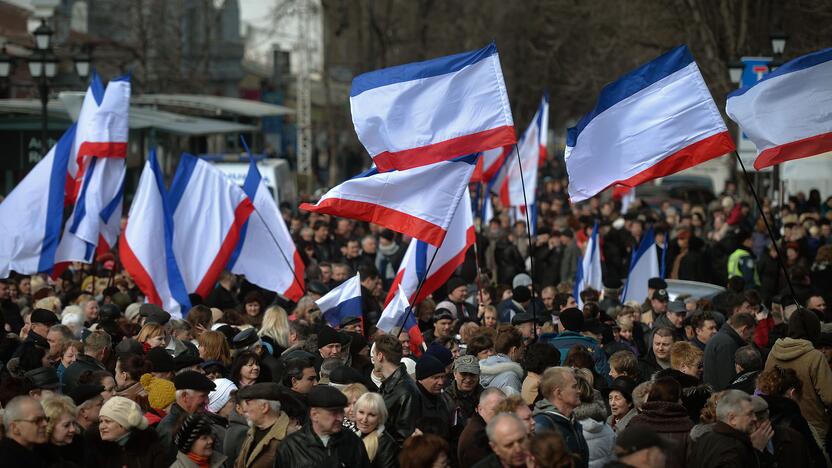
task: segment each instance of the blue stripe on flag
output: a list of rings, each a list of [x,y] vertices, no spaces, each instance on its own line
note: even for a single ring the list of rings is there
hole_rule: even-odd
[[[180,161],[175,174],[167,197],[171,213],[175,212],[181,200],[198,161],[197,157],[184,152],[181,156]]]
[[[777,68],[776,70],[765,75],[761,80],[756,82],[749,86],[743,87],[731,92],[726,96],[729,98],[739,96],[745,93],[754,87],[770,79],[775,78],[780,76],[809,68],[826,62],[832,60],[832,48],[829,48],[811,53],[794,59]]]
[[[472,165],[475,165],[479,156],[482,153],[474,153],[471,154],[460,156],[453,159],[435,164],[439,164],[449,162],[460,162]],[[379,174],[378,170],[374,165],[368,169],[354,176],[349,179],[350,180],[368,177]],[[396,172],[396,169],[390,171],[386,171],[385,174]]]
[[[70,227],[69,231],[74,234],[77,230],[78,226],[85,216],[86,212],[85,199],[88,187],[95,169],[98,160],[96,157],[92,157],[90,163],[85,172],[84,176],[84,180],[81,191],[75,205],[75,214],[72,225]]]
[[[427,273],[427,252],[429,244],[425,243],[425,242],[414,239],[413,241],[417,242],[415,255],[416,255],[415,263],[416,275],[419,282],[423,282],[426,277]]]
[[[636,250],[633,251],[628,271],[628,279],[621,294],[622,298],[626,297],[627,290],[630,284],[629,279],[630,275],[640,259],[649,249],[655,241],[654,230],[652,224],[648,230],[642,238]]]
[[[96,103],[100,106],[103,101],[105,90],[103,84],[99,75],[94,71],[91,78],[90,89],[92,93],[94,99]]]
[[[47,209],[47,215],[38,268],[38,272],[51,272],[55,261],[55,255],[60,239],[63,217],[66,176],[69,159],[76,132],[76,124],[72,124],[58,141],[55,148],[50,175]]]
[[[105,222],[108,222],[114,211],[118,208],[119,204],[123,200],[125,180],[123,179],[120,187],[119,187],[117,195],[104,207],[100,214],[101,219]]]
[[[393,84],[438,76],[459,71],[464,68],[474,64],[497,53],[496,44],[493,42],[481,49],[437,58],[421,62],[410,63],[365,73],[354,78],[350,92],[351,97],[357,96],[366,91],[376,88]]]
[[[241,229],[238,242],[230,257],[225,269],[229,270],[233,269],[241,253],[245,241],[248,225],[250,220],[246,220]]]
[[[255,196],[260,184],[262,178],[257,167],[254,159],[252,158],[250,162],[250,167],[243,185],[243,190],[251,201],[254,203]]]
[[[686,45],[681,45],[626,74],[617,80],[610,83],[602,89],[595,108],[581,119],[576,126],[568,129],[567,134],[567,146],[574,147],[576,143],[578,136],[593,119],[614,105],[693,63],[694,59]]]
[[[151,151],[149,158],[150,164],[153,171],[158,189],[161,195],[165,220],[164,221],[165,249],[167,271],[168,275],[168,284],[172,296],[180,305],[183,311],[187,310],[191,307],[184,281],[180,272],[174,255],[172,242],[173,234],[173,221],[172,212],[164,184],[162,173],[156,158],[156,152],[155,149]]]
[[[324,317],[331,326],[336,327],[340,324],[343,319],[349,317],[362,317],[362,300],[361,296],[357,296],[342,302],[323,313]]]

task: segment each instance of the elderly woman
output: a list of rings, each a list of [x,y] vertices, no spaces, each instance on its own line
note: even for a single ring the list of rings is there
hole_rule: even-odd
[[[251,385],[260,381],[261,371],[261,357],[252,351],[246,351],[239,354],[234,360],[231,367],[230,378],[239,389]]]
[[[398,448],[396,443],[392,437],[384,431],[384,426],[388,413],[383,399],[379,393],[365,393],[354,404],[355,422],[366,449],[373,468],[394,468],[398,466],[397,460]]]
[[[105,403],[100,412],[98,430],[91,432],[85,452],[85,466],[128,468],[166,468],[170,466],[169,452],[154,430],[148,429],[147,422],[139,405],[127,398],[114,396]]]
[[[65,371],[72,363],[76,361],[78,355],[83,354],[84,346],[81,341],[72,340],[68,340],[61,345],[60,360],[56,368],[60,380],[63,382],[63,375]]]
[[[215,443],[210,420],[205,414],[196,413],[187,417],[174,437],[173,442],[177,449],[176,459],[170,468],[220,468],[228,457],[213,449]]]
[[[632,393],[637,383],[628,377],[618,377],[612,383],[609,391],[608,400],[610,408],[610,415],[607,419],[607,424],[612,427],[615,432],[619,433],[624,430],[631,419],[639,413],[634,406]]]
[[[65,466],[67,461],[80,466],[84,459],[84,452],[82,438],[75,436],[79,433],[75,421],[77,409],[70,397],[57,395],[45,399],[41,403],[46,417],[48,421],[47,430],[48,443],[43,447],[43,454],[48,466]]]

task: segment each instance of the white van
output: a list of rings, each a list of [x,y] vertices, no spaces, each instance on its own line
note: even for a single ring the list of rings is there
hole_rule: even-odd
[[[297,203],[297,194],[294,175],[290,170],[288,162],[283,159],[262,159],[257,162],[258,169],[267,187],[278,205],[282,202],[286,202],[293,206]],[[240,157],[239,162],[231,161],[227,157],[220,160],[209,158],[205,158],[240,186],[244,184],[249,168],[248,157]]]

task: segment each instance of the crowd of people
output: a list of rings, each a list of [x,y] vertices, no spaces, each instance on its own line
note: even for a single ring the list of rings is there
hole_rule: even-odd
[[[556,172],[540,184],[536,234],[529,242],[524,221],[512,221],[507,209],[479,229],[476,245],[446,283],[413,308],[424,343],[407,331],[384,333],[375,328],[409,240],[392,231],[351,220],[283,210],[305,264],[305,296],[295,303],[224,271],[208,297],[190,296],[192,307],[180,318],[146,301],[113,252],[99,256],[94,265],[74,265],[56,277],[15,275],[0,282],[0,403],[2,407],[0,467],[463,467],[830,467],[832,388],[832,312],[826,308],[832,289],[832,196],[823,203],[818,192],[792,197],[783,206],[763,205],[780,239],[771,243],[762,220],[730,183],[713,203],[702,205],[669,200],[652,207],[637,201],[624,213],[620,201],[594,199],[577,207],[568,204],[563,175]],[[652,226],[666,275],[650,279],[646,297],[622,303],[620,297],[634,249]],[[358,272],[362,288],[362,316],[329,325],[314,301]],[[573,294],[573,280],[595,220],[599,222],[605,288]],[[668,281],[680,279],[723,285],[723,291],[700,298],[675,292]]]

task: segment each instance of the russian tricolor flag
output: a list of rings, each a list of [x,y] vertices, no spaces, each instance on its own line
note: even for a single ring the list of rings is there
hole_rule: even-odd
[[[733,151],[735,146],[695,62],[687,47],[683,44],[604,87],[595,108],[568,131],[565,158],[569,179],[568,191],[572,202],[586,200],[614,184],[632,187],[656,178],[672,174]]]
[[[125,231],[119,240],[119,252],[122,263],[146,298],[147,302],[156,304],[175,316],[181,316],[182,311],[187,311],[190,307],[187,290],[178,266],[172,247],[173,223],[167,202],[163,176],[156,159],[155,149],[150,154],[143,171],[131,206]]]
[[[741,127],[743,132],[756,146],[758,153],[754,166],[758,170],[788,161],[813,156],[832,151],[832,71],[832,47],[791,60],[749,87],[742,88],[729,94],[726,105],[726,114]]]
[[[173,221],[172,245],[188,292],[195,292],[204,298],[211,292],[219,275],[226,267],[238,244],[242,229],[254,209],[253,203],[242,189],[209,163],[189,154],[183,153],[168,194],[168,201]]]
[[[362,318],[362,303],[360,278],[358,274],[356,275],[330,291],[327,294],[315,301],[327,322],[334,328],[338,328],[343,318],[354,317]]]
[[[466,253],[476,240],[471,206],[470,195],[466,190],[448,229],[448,233],[437,252],[437,248],[424,242],[414,239],[410,243],[389,291],[385,304],[391,303],[399,290],[404,291],[410,304],[417,304],[435,291],[451,277],[456,269],[464,262]],[[424,280],[424,284],[417,297],[416,293],[420,280]],[[428,265],[435,252],[436,256],[428,272]]]
[[[479,50],[378,70],[360,75],[353,80],[350,96],[352,118],[357,135],[380,171],[404,170],[516,143],[516,138],[512,116],[496,47],[493,43]]]
[[[400,285],[392,300],[386,305],[377,324],[377,328],[388,334],[398,333],[400,329],[408,333],[411,343],[411,349],[414,353],[419,354],[424,344],[424,339],[420,330],[415,316],[407,299],[407,294]]]
[[[476,154],[406,170],[380,173],[373,169],[344,182],[330,190],[316,204],[302,203],[300,209],[370,222],[410,236],[436,246],[441,245],[459,203],[468,190],[468,186],[477,158]]]
[[[653,225],[651,226],[642,238],[637,249],[633,252],[631,260],[627,279],[622,296],[622,301],[634,300],[640,302],[644,301],[648,293],[648,282],[650,278],[660,277],[660,272]]]
[[[243,191],[251,201],[254,207],[254,211],[242,228],[239,241],[226,268],[236,274],[244,275],[248,281],[270,291],[275,291],[296,302],[304,295],[304,286],[303,282],[305,267],[288,230],[285,222],[275,201],[265,184],[255,162],[252,157],[247,177],[244,182]]]
[[[573,294],[578,304],[578,307],[584,307],[579,294],[587,288],[592,288],[598,291],[603,291],[603,285],[601,259],[601,252],[599,238],[599,226],[597,221],[596,221],[581,260],[578,265]]]

